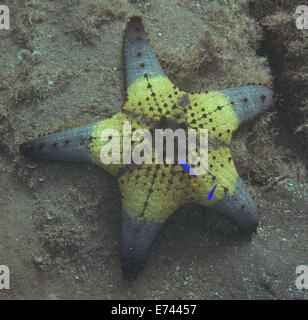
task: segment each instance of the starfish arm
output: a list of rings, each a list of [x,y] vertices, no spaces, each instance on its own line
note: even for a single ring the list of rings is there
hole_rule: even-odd
[[[218,139],[230,144],[231,140],[232,134],[238,127],[243,122],[251,120],[270,107],[274,102],[273,91],[263,86],[245,86],[241,87],[238,87],[198,94],[189,94],[190,106],[188,107],[187,120],[191,127],[196,129],[203,128],[208,128],[210,136]]]
[[[126,76],[127,94],[126,104],[122,107],[124,112],[128,111],[133,113],[136,116],[137,111],[141,121],[147,119],[151,121],[160,119],[164,117],[172,119],[173,118],[183,122],[186,116],[183,111],[186,101],[188,105],[188,98],[185,99],[186,94],[180,90],[168,79],[160,65],[147,38],[145,31],[140,18],[133,17],[129,23],[125,34],[124,45],[124,52]],[[176,103],[180,103],[182,107],[178,108]]]
[[[122,211],[121,244],[121,257],[123,273],[126,278],[131,279],[136,277],[144,265],[152,242],[156,236],[160,229],[162,223],[151,221],[140,220],[130,215],[124,210]]]
[[[92,124],[88,125],[82,126],[76,128],[52,134],[38,138],[28,142],[24,142],[20,147],[21,154],[33,159],[43,159],[57,161],[82,162],[91,162],[91,154],[88,145],[93,126]]]
[[[236,185],[232,195],[227,195],[222,199],[217,201],[212,207],[214,209],[233,219],[242,230],[251,232],[255,232],[257,227],[258,219],[258,212],[253,200],[250,195],[245,188],[242,179],[237,175]]]
[[[238,119],[240,124],[246,121],[252,120],[258,116],[258,115],[267,110],[274,104],[274,94],[272,90],[264,86],[248,85],[250,86],[237,87],[221,90],[218,92],[222,93],[230,104]]]
[[[113,175],[116,176],[120,170],[125,168],[123,151],[124,151],[123,143],[130,143],[128,131],[123,136],[123,123],[131,120],[123,113],[119,112],[110,118],[105,119],[92,124],[52,134],[38,138],[28,142],[24,142],[20,147],[21,154],[33,159],[42,159],[56,161],[75,162],[92,163],[103,168]],[[115,157],[114,162],[106,164],[101,160],[101,151],[106,148],[104,155],[107,151],[111,151],[112,146],[109,147],[111,140],[106,138],[106,135],[112,136],[112,142],[114,138],[116,140],[111,145],[116,145],[119,147],[114,150]],[[140,127],[135,121],[128,122],[136,129]],[[132,144],[133,148],[138,142],[133,142]]]
[[[124,52],[126,72],[126,84],[128,88],[136,79],[143,78],[145,73],[149,77],[166,76],[157,60],[150,43],[149,42],[146,35],[140,18],[134,17],[129,23],[125,34],[124,45]]]
[[[152,165],[143,165],[135,169],[131,172],[127,172],[118,179],[122,200],[123,211],[122,216],[122,266],[124,274],[130,278],[135,277],[143,267],[149,252],[151,244],[158,232],[161,226],[168,218],[171,214],[186,202],[185,193],[185,186],[190,180],[189,175],[184,172],[179,165],[171,169],[165,165]]]
[[[244,231],[255,232],[258,220],[258,214],[257,209],[250,195],[247,191],[234,165],[229,148],[225,147],[224,148],[210,149],[208,157],[208,169],[205,174],[198,176],[202,185],[198,188],[194,186],[192,191],[195,193],[196,203],[205,206],[210,207],[231,218]],[[210,199],[208,199],[208,195],[212,192],[215,186],[215,191]]]

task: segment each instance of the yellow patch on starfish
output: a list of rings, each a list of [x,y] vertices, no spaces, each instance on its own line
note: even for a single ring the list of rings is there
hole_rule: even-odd
[[[123,107],[124,112],[125,111],[133,112],[143,117],[156,121],[160,120],[163,116],[168,119],[173,119],[180,123],[185,121],[185,114],[182,107],[178,102],[186,93],[177,88],[166,76],[160,76],[152,78],[139,78],[132,83],[127,89],[127,101]]]
[[[122,196],[122,202],[123,208],[133,216],[138,219],[159,222],[163,222],[178,208],[182,205],[189,202],[203,205],[210,207],[219,200],[224,198],[226,194],[233,195],[236,185],[237,173],[232,161],[229,148],[221,148],[216,150],[211,150],[209,161],[209,170],[203,175],[198,176],[202,185],[198,185],[180,165],[143,165],[131,172],[127,172],[118,179]],[[217,187],[212,200],[208,201],[207,196],[217,183]]]
[[[119,112],[112,117],[98,122],[94,124],[89,144],[88,144],[91,154],[92,163],[102,167],[114,176],[118,174],[119,170],[126,166],[123,163],[123,143],[125,136],[123,132],[123,122],[127,121],[131,121],[131,127],[136,130],[144,127],[133,120],[125,114],[121,112]],[[107,129],[114,130],[118,132],[120,145],[119,144],[120,158],[120,163],[118,164],[115,163],[105,164],[101,161],[101,151],[103,147],[107,145],[111,140],[105,141],[104,142],[101,138],[102,133]],[[138,142],[133,142],[131,148],[133,149]],[[128,137],[127,133],[125,137]],[[112,139],[116,139],[114,136]]]
[[[185,200],[182,195],[185,187],[177,176],[173,176],[169,168],[165,165],[145,165],[134,170],[133,172],[127,173],[118,179],[122,196],[122,204],[124,209],[137,219],[161,222],[165,221],[180,204],[184,204]],[[174,166],[175,171],[180,172],[182,168],[179,166]],[[189,183],[189,177],[187,173],[183,172],[186,177],[185,181]]]
[[[237,172],[231,157],[230,148],[218,148],[220,149],[210,150],[209,155],[208,166],[208,170],[205,175],[199,177],[201,184],[201,189],[197,193],[202,195],[202,197],[198,199],[198,203],[205,206],[210,207],[215,204],[218,200],[222,199],[227,195],[232,196],[235,190],[238,173]],[[213,198],[209,201],[207,197],[215,185],[217,185]]]
[[[240,122],[235,112],[232,107],[231,101],[222,93],[217,91],[213,91],[205,94],[191,94],[189,95],[191,107],[187,114],[187,121],[191,127],[199,129],[200,125],[205,128],[208,128],[210,135],[229,144],[232,136],[232,132],[236,130]]]

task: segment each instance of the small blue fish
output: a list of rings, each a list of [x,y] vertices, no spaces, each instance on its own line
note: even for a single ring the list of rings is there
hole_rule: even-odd
[[[178,162],[182,167],[183,168],[193,177],[196,182],[200,185],[201,183],[197,176],[193,171],[191,167],[190,167],[188,163],[187,163],[183,160],[182,159],[178,159]]]
[[[208,196],[208,200],[211,200],[214,194],[215,190],[217,186],[216,184],[215,186],[212,190]]]

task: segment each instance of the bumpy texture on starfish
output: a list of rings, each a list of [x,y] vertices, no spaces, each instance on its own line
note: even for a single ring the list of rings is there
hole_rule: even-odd
[[[227,89],[200,94],[189,94],[174,86],[164,73],[156,58],[148,41],[140,18],[134,17],[129,21],[125,35],[124,53],[126,72],[127,98],[121,112],[110,118],[88,125],[42,137],[22,144],[20,149],[23,154],[34,159],[45,159],[59,161],[90,162],[102,167],[111,173],[117,179],[122,197],[122,230],[121,234],[122,254],[122,267],[125,276],[131,278],[137,275],[144,265],[152,241],[165,221],[176,209],[189,202],[212,208],[234,219],[240,228],[252,232],[256,230],[258,219],[258,212],[233,163],[229,147],[232,134],[242,122],[253,119],[273,104],[273,92],[265,86],[247,86]],[[131,121],[132,131],[141,128],[194,128],[199,132],[200,128],[208,129],[209,137],[208,170],[204,175],[197,176],[201,183],[197,184],[179,164],[150,164],[132,165],[116,164],[104,165],[100,160],[100,150],[108,141],[104,142],[100,139],[102,130],[109,128],[118,130],[123,136],[122,121]],[[209,201],[206,197],[217,183],[213,198]],[[123,142],[121,138],[121,153]]]

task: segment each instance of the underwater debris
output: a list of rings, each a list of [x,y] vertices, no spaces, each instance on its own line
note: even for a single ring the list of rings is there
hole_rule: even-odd
[[[200,181],[197,176],[193,171],[191,167],[190,167],[188,163],[181,159],[179,159],[178,162],[192,177],[199,185],[201,184]]]
[[[28,59],[29,59],[33,62],[38,63],[39,59],[37,58],[41,56],[41,52],[35,50],[31,53],[29,50],[25,49],[21,49],[17,54],[17,58],[19,61],[25,58]]]

